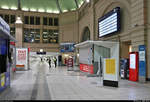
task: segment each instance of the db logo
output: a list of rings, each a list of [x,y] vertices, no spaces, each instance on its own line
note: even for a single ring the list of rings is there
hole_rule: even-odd
[[[88,71],[88,66],[83,66],[83,70]]]

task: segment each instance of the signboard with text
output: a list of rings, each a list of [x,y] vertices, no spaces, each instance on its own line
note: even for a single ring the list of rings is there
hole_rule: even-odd
[[[140,45],[139,48],[139,77],[143,77],[143,79],[139,78],[139,81],[145,81],[146,77],[146,46],[144,45]]]

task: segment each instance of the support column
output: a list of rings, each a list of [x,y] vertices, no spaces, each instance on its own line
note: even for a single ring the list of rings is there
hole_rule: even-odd
[[[16,38],[17,42],[16,43],[16,47],[22,48],[23,44],[23,25],[21,20],[18,16],[15,24],[16,30]]]

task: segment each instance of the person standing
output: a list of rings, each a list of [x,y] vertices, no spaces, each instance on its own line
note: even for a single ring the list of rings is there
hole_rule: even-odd
[[[57,60],[55,56],[53,60],[54,61],[55,67],[56,69],[57,64]]]
[[[51,59],[49,57],[49,68],[51,68]]]

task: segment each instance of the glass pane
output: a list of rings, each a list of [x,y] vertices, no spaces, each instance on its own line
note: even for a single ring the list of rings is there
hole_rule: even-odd
[[[10,23],[13,24],[14,24],[16,20],[16,16],[15,15],[11,15],[11,19]]]
[[[53,35],[53,30],[49,30],[49,37]]]
[[[53,18],[49,18],[49,25],[52,26],[53,26]]]
[[[48,39],[48,30],[44,29],[43,32],[43,43],[48,43],[49,42]]]
[[[4,19],[8,24],[9,22],[9,15],[5,15],[4,18]]]
[[[47,25],[47,17],[43,17],[43,25]]]
[[[54,30],[54,36],[58,36],[58,30]]]
[[[35,29],[35,43],[39,43],[40,41],[40,29]]]
[[[25,28],[24,31],[24,42],[30,42],[30,37],[31,39],[30,34],[30,30]]]
[[[24,22],[25,24],[29,24],[29,17],[27,16],[24,17]]]
[[[10,30],[10,34],[14,37],[15,37],[15,28],[14,27],[12,28],[11,26]]]
[[[34,25],[34,17],[32,15],[30,18],[30,24],[33,25]]]
[[[58,26],[59,25],[58,22],[58,18],[54,18],[54,26]]]
[[[40,25],[40,17],[36,17],[36,25]]]
[[[0,13],[0,17],[3,18],[3,15],[1,14]]]

